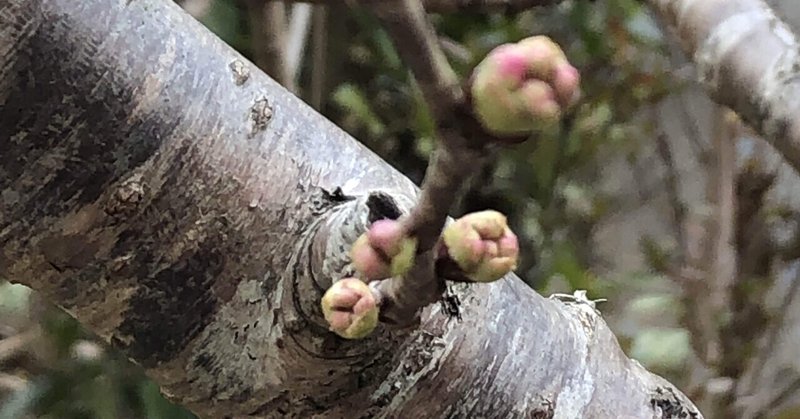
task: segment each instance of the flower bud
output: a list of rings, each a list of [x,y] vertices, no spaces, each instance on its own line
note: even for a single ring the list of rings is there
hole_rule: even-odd
[[[331,331],[346,339],[360,339],[370,334],[377,325],[379,312],[377,302],[368,285],[359,279],[353,278],[346,278],[336,282],[327,290],[322,299],[321,305],[324,316],[329,325]]]
[[[492,50],[473,72],[471,91],[473,104],[476,115],[485,129],[498,136],[515,136],[524,135],[557,122],[564,109],[574,104],[579,95],[579,72],[569,64],[562,50],[549,38],[542,36],[534,36],[513,44],[502,45]]]
[[[491,282],[499,279],[516,268],[519,252],[518,239],[507,225],[506,217],[501,213],[489,210],[469,214],[457,220],[446,227],[442,235],[443,242],[450,258],[452,258],[467,277],[476,282]]]
[[[376,280],[401,275],[409,270],[413,263],[416,252],[417,243],[415,238],[407,237],[399,221],[393,220],[380,220],[373,223],[367,232],[358,238],[351,249],[351,259],[357,271],[363,274],[367,279]]]

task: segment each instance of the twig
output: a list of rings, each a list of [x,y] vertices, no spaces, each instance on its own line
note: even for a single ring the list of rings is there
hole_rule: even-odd
[[[411,70],[437,122],[444,122],[452,117],[454,108],[464,101],[464,93],[459,84],[457,76],[450,66],[439,44],[433,25],[429,22],[421,3],[417,0],[392,0],[370,2],[370,9],[380,20],[383,26],[389,33],[402,60]]]
[[[436,150],[427,170],[421,193],[417,203],[408,216],[401,220],[408,234],[418,239],[418,252],[412,268],[405,276],[388,279],[375,284],[381,300],[381,319],[386,323],[402,325],[414,320],[418,310],[438,300],[445,290],[444,280],[436,275],[434,246],[446,221],[449,209],[460,193],[466,180],[472,175],[477,168],[485,164],[488,158],[486,151],[462,147],[451,146],[456,138],[452,138],[450,142],[445,142]]]
[[[417,239],[417,254],[412,269],[405,276],[381,281],[373,286],[378,292],[381,303],[381,317],[383,321],[392,324],[405,325],[415,323],[419,309],[439,300],[445,289],[444,280],[435,274],[435,247],[451,206],[457,199],[466,182],[489,158],[487,137],[469,112],[465,110],[466,97],[438,42],[433,26],[429,22],[420,2],[413,0],[396,0],[370,3],[371,9],[387,30],[402,59],[411,70],[432,112],[436,122],[439,145],[427,169],[417,204],[401,221],[407,234]]]
[[[703,137],[697,124],[697,120],[689,111],[689,104],[684,94],[678,94],[678,100],[680,104],[678,107],[681,117],[685,122],[683,126],[687,132],[687,138],[695,153],[699,162],[703,165],[707,165],[709,158],[709,150],[703,145],[702,140]]]
[[[797,296],[800,290],[800,274],[797,273],[792,280],[788,288],[784,293],[779,307],[776,311],[768,330],[766,331],[764,341],[761,348],[758,353],[754,358],[753,365],[764,365],[771,357],[777,346],[777,343],[781,334],[782,327]],[[752,394],[755,390],[757,383],[757,374],[751,374],[746,384],[743,379],[741,384],[745,389],[745,394]],[[795,270],[800,273],[800,271],[795,265]]]
[[[698,125],[697,119],[689,111],[689,104],[685,92],[680,92],[675,96],[679,103],[678,108],[683,129],[686,133],[686,137],[698,160],[703,166],[707,165],[709,151],[703,143],[703,137]],[[667,45],[669,60],[673,68],[671,75],[674,83],[679,86],[695,86],[699,85],[695,77],[697,70],[694,65],[690,60],[687,64],[684,54],[675,38],[666,36],[664,39]],[[668,33],[669,29],[668,25],[660,15],[656,14],[652,16],[660,32],[664,34]]]

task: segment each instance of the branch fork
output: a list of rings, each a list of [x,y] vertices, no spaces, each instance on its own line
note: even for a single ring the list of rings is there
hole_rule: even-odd
[[[519,250],[517,238],[507,225],[506,217],[494,210],[468,214],[445,227],[449,211],[471,176],[487,163],[495,145],[522,142],[539,130],[559,120],[566,109],[574,104],[578,97],[579,75],[558,46],[546,37],[538,36],[495,48],[474,70],[466,90],[462,88],[447,61],[421,3],[416,0],[395,0],[369,3],[371,10],[380,20],[389,33],[401,57],[412,70],[436,121],[439,145],[429,164],[418,201],[409,214],[397,220],[376,220],[353,245],[350,256],[359,278],[345,278],[333,284],[322,299],[322,308],[331,330],[345,338],[362,338],[381,322],[399,328],[418,325],[421,309],[441,299],[446,289],[446,280],[475,283],[495,282],[516,268]]]

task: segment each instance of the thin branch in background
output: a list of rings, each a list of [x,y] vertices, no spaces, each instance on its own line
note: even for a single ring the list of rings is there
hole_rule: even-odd
[[[664,185],[670,204],[672,215],[672,220],[673,230],[677,240],[681,254],[681,259],[685,260],[683,252],[687,245],[685,232],[686,224],[686,215],[687,207],[680,195],[680,181],[678,172],[669,142],[666,135],[661,131],[655,136],[657,153],[665,168]]]
[[[687,325],[693,332],[693,346],[699,357],[707,365],[719,365],[723,352],[723,344],[720,334],[719,322],[725,313],[731,310],[731,293],[736,273],[735,226],[735,194],[736,164],[734,124],[731,111],[717,106],[714,122],[714,132],[712,142],[714,160],[708,160],[708,171],[707,194],[709,204],[713,209],[713,215],[706,220],[701,237],[687,236],[686,248],[687,264],[702,263],[706,273],[706,280],[701,286],[683,290],[687,295]],[[689,250],[689,246],[693,246],[698,239],[703,243],[703,251],[699,258]],[[705,383],[693,383],[698,387],[703,387]]]
[[[22,378],[15,375],[0,372],[0,391],[9,392],[13,392],[20,391],[24,389],[28,386],[28,381]]]
[[[556,4],[561,0],[424,0],[426,10],[439,13],[469,12],[482,13],[496,12],[505,13],[516,13],[524,11],[534,7]]]
[[[768,405],[771,408],[777,408],[788,401],[794,398],[800,389],[800,377],[795,377],[791,382],[786,384],[783,388],[775,392],[773,397],[770,401]]]
[[[423,0],[422,2],[426,11],[432,13],[455,13],[460,12],[483,13],[504,13],[508,14],[521,12],[535,7],[552,5],[560,3],[564,0]],[[330,0],[290,0],[299,3],[326,4],[333,2]],[[340,3],[342,3],[352,6],[358,3],[356,0],[336,0]],[[266,0],[269,1],[279,1],[277,0]]]
[[[765,336],[764,340],[753,360],[753,365],[765,365],[776,349],[782,327],[789,312],[795,301],[797,296],[800,292],[800,268],[795,266],[795,274],[791,281],[787,290],[782,293],[783,297],[780,305],[775,312]],[[746,395],[752,395],[756,392],[757,378],[757,374],[751,374],[747,383],[741,382],[740,386],[746,389],[740,393]],[[768,404],[774,407],[782,398],[779,394]],[[787,390],[793,387],[788,385]]]
[[[311,29],[313,6],[308,4],[295,4],[292,6],[288,30],[288,37],[285,48],[285,57],[286,73],[290,80],[290,84],[285,86],[297,94],[297,88],[300,76],[302,59],[306,48],[308,35]]]
[[[468,48],[448,37],[444,36],[439,36],[439,42],[445,53],[450,59],[465,65],[471,63],[474,59],[474,55]]]
[[[686,122],[681,125],[685,128],[687,138],[698,160],[701,165],[707,165],[709,158],[709,151],[703,143],[702,139],[703,137],[699,127],[697,119],[689,112],[689,103],[683,94],[679,94],[678,99],[680,103],[679,108],[682,119]]]
[[[721,319],[723,314],[730,311],[731,294],[737,272],[737,258],[735,245],[736,217],[736,141],[738,137],[736,117],[729,109],[717,106],[716,110],[714,135],[712,140],[715,160],[709,181],[709,198],[714,210],[714,215],[707,230],[710,235],[711,252],[709,275],[711,295],[710,304],[714,311],[714,319]]]
[[[28,347],[40,334],[38,327],[33,329],[9,337],[5,339],[0,340],[0,363],[12,358],[25,351]]]
[[[287,20],[285,4],[281,1],[271,1],[266,3],[262,0],[247,0],[247,5],[249,22],[252,40],[252,47],[255,64],[283,86],[292,91],[292,79],[287,71],[285,46],[287,42]]]
[[[319,5],[314,7],[313,17],[311,71],[310,103],[316,110],[321,111],[323,104],[326,85],[327,68],[328,26],[328,7],[323,5]]]
[[[686,57],[677,40],[669,35],[669,27],[660,14],[651,14],[653,19],[660,32],[665,35],[663,39],[667,47],[669,61],[673,69],[670,73],[673,83],[679,86],[698,86],[696,75],[697,69],[693,62],[686,62]],[[696,157],[701,165],[705,165],[708,159],[709,151],[702,141],[703,137],[696,118],[689,111],[689,102],[685,91],[677,94],[676,98],[679,103],[678,108],[684,131]]]

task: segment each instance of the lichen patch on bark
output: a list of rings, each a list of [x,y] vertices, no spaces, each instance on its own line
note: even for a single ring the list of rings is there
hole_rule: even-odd
[[[265,131],[273,115],[273,110],[269,103],[268,99],[266,97],[262,97],[255,100],[250,110],[250,118],[252,122],[252,128],[250,136],[251,138],[260,132]]]
[[[250,69],[242,60],[236,59],[230,63],[229,67],[233,75],[235,85],[240,86],[244,84],[250,77]]]

